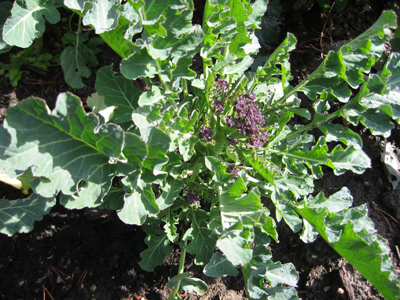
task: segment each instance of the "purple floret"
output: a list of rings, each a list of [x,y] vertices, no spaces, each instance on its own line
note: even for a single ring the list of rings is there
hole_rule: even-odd
[[[236,119],[233,117],[232,116],[228,116],[227,121],[229,127],[234,127],[236,124]]]
[[[224,89],[228,88],[228,83],[224,80],[217,80],[216,83],[218,85],[218,89],[221,90],[226,90]]]
[[[213,140],[212,139],[212,132],[210,128],[206,126],[203,126],[200,130],[199,134],[199,138],[202,139],[209,141]]]
[[[198,192],[193,190],[187,190],[187,192],[186,201],[190,204],[192,204],[199,201]]]
[[[223,111],[224,110],[223,103],[221,101],[217,100],[214,103],[214,113],[217,114]]]

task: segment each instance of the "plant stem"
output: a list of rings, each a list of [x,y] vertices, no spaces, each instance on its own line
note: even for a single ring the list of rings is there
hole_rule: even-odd
[[[273,105],[278,105],[283,103],[290,97],[299,91],[305,85],[310,81],[307,79],[306,79],[303,81],[286,94],[281,98],[277,100],[277,102]]]
[[[298,129],[288,134],[283,140],[287,140],[296,136],[302,133],[309,131],[313,126],[328,122],[340,116],[343,112],[343,108],[342,108],[331,114],[322,120],[316,121],[315,120],[315,119],[309,124]]]
[[[179,263],[177,276],[178,275],[182,273],[183,273],[184,268],[185,264],[186,252],[186,240],[181,247],[180,261]],[[181,281],[178,281],[178,283],[176,287],[174,288],[172,293],[169,297],[168,300],[175,300],[177,295],[180,290],[180,287]]]
[[[188,96],[189,92],[188,91],[187,79],[182,79],[183,93],[184,98]]]

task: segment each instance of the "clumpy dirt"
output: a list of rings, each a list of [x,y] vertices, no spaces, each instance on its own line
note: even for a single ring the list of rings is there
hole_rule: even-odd
[[[123,300],[145,298],[149,300],[166,300],[171,292],[167,285],[169,279],[176,275],[179,261],[179,248],[175,248],[171,255],[151,273],[142,270],[138,264],[141,259],[139,254],[147,248],[144,242],[145,234],[140,227],[126,225],[118,219],[115,212],[92,209],[68,210],[57,204],[41,221],[36,223],[33,232],[8,237],[0,234],[0,299],[92,299]],[[374,1],[350,0],[344,11],[326,13],[312,0],[292,1],[281,1],[284,11],[284,19],[281,30],[282,40],[288,31],[296,36],[298,45],[291,55],[293,84],[298,84],[320,64],[325,51],[331,43],[354,38],[363,32],[375,22],[383,10],[395,8],[395,1]],[[320,238],[310,244],[303,244],[298,234],[294,234],[282,221],[278,226],[280,242],[270,244],[274,261],[292,262],[301,276],[297,288],[299,298],[304,299],[384,299],[365,279]],[[316,192],[323,191],[327,197],[345,186],[350,189],[356,206],[366,203],[369,209],[369,215],[375,224],[378,233],[386,239],[391,250],[390,257],[396,268],[400,270],[399,257],[396,248],[400,243],[399,237],[400,201],[400,187],[393,190],[381,162],[380,138],[372,136],[364,127],[351,128],[363,138],[364,150],[371,159],[372,168],[360,175],[349,172],[337,177],[328,167],[324,168],[324,178],[315,181]],[[7,78],[0,77],[0,123],[4,119],[7,107],[32,95],[46,99],[51,108],[54,104],[58,92],[67,90],[67,86],[63,80],[60,66],[54,65],[48,70],[49,78],[42,78],[35,74],[25,74],[17,88],[12,87]],[[209,292],[201,298],[189,293],[184,299],[231,300],[247,299],[242,276],[221,278],[207,278],[193,262],[193,256],[187,254],[186,269],[209,285]],[[95,75],[98,68],[112,64],[117,68],[120,60],[105,44],[98,56],[99,64],[90,78],[83,80],[87,87],[73,92],[81,98],[83,103],[94,91]],[[27,196],[0,182],[0,198],[11,200]],[[53,43],[62,37],[47,31],[44,36],[49,42],[46,51],[54,55],[61,52]],[[201,23],[201,13],[204,1],[196,0],[194,23]],[[302,95],[302,107],[311,107],[312,103]],[[400,131],[397,127],[390,139],[396,141]],[[9,55],[4,53],[0,58],[1,62],[7,62]]]

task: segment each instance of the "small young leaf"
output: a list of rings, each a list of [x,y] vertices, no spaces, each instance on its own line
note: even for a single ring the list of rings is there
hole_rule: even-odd
[[[174,276],[170,281],[169,280],[168,287],[173,288],[178,286],[178,283],[180,288],[180,289],[185,291],[194,292],[198,295],[203,295],[208,291],[208,287],[206,283],[203,281],[197,278],[193,278],[189,277],[190,273],[186,272]]]
[[[64,49],[60,57],[60,62],[64,72],[64,76],[65,80],[71,87],[76,89],[81,88],[85,86],[82,81],[82,77],[87,78],[91,76],[91,71],[89,67],[95,67],[98,63],[93,51],[83,44],[83,41],[87,40],[86,36],[80,33],[78,43],[76,43],[76,39],[69,38],[72,42],[74,46],[70,46]],[[67,36],[71,37],[71,33]]]
[[[140,253],[140,257],[143,259],[139,263],[140,267],[148,272],[152,272],[156,266],[161,265],[164,261],[165,257],[171,254],[172,250],[170,243],[166,234],[161,235],[151,234],[145,238],[145,242],[149,248]]]

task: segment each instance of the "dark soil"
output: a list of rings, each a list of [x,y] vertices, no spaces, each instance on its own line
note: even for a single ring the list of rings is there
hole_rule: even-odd
[[[111,211],[99,211],[95,209],[68,210],[57,204],[40,222],[36,222],[34,231],[26,234],[17,234],[12,237],[0,235],[0,299],[109,299],[138,299],[142,296],[149,300],[166,299],[171,291],[167,286],[168,280],[177,273],[179,258],[179,249],[175,249],[165,260],[164,264],[151,273],[142,270],[138,264],[141,259],[140,254],[146,247],[144,242],[145,234],[140,227],[126,225]],[[321,18],[322,9],[313,1],[287,1],[281,1],[284,9],[284,19],[282,29],[282,39],[289,31],[298,38],[298,47],[291,54],[292,73],[294,77],[293,84],[300,82],[320,64],[324,50],[330,43],[354,38],[363,32],[377,20],[383,9],[393,9],[396,1],[376,1],[350,0],[344,11],[340,13],[333,12]],[[294,264],[300,275],[297,291],[301,299],[384,299],[364,278],[321,239],[306,245],[282,221],[278,227],[281,243],[271,245],[274,261]],[[390,257],[398,271],[400,267],[396,245],[400,245],[399,232],[399,223],[389,217],[400,218],[400,188],[393,191],[380,159],[379,139],[360,126],[352,129],[361,135],[364,143],[364,150],[371,159],[373,167],[360,176],[347,171],[343,176],[335,176],[329,168],[324,169],[324,177],[315,182],[317,192],[322,190],[327,197],[345,186],[349,188],[354,198],[355,207],[367,202],[370,217],[376,225],[378,233],[386,239],[391,250]],[[60,66],[51,66],[47,79],[35,74],[25,74],[17,88],[12,87],[7,78],[0,77],[0,123],[4,117],[7,107],[32,95],[46,99],[51,108],[54,104],[58,92],[67,90],[67,85],[63,80]],[[196,277],[203,279],[209,286],[209,292],[201,297],[190,294],[185,299],[247,299],[242,276],[217,279],[208,278],[202,274],[201,269],[193,264],[192,257],[188,254],[186,262],[187,269]],[[107,46],[103,46],[98,56],[99,67],[112,64],[117,67],[120,60]],[[87,87],[73,92],[84,101],[94,92],[95,75],[97,70],[93,70],[92,76],[84,81]],[[26,197],[19,191],[0,183],[0,198],[9,200]],[[53,45],[62,36],[46,31],[45,37],[48,42],[46,51],[54,55],[62,51]],[[195,1],[197,12],[201,12],[204,1]],[[311,103],[303,96],[302,107],[311,107]],[[9,54],[0,55],[1,62],[7,62]],[[201,23],[201,15],[195,15],[195,23]],[[391,139],[400,134],[398,127],[393,133]]]

